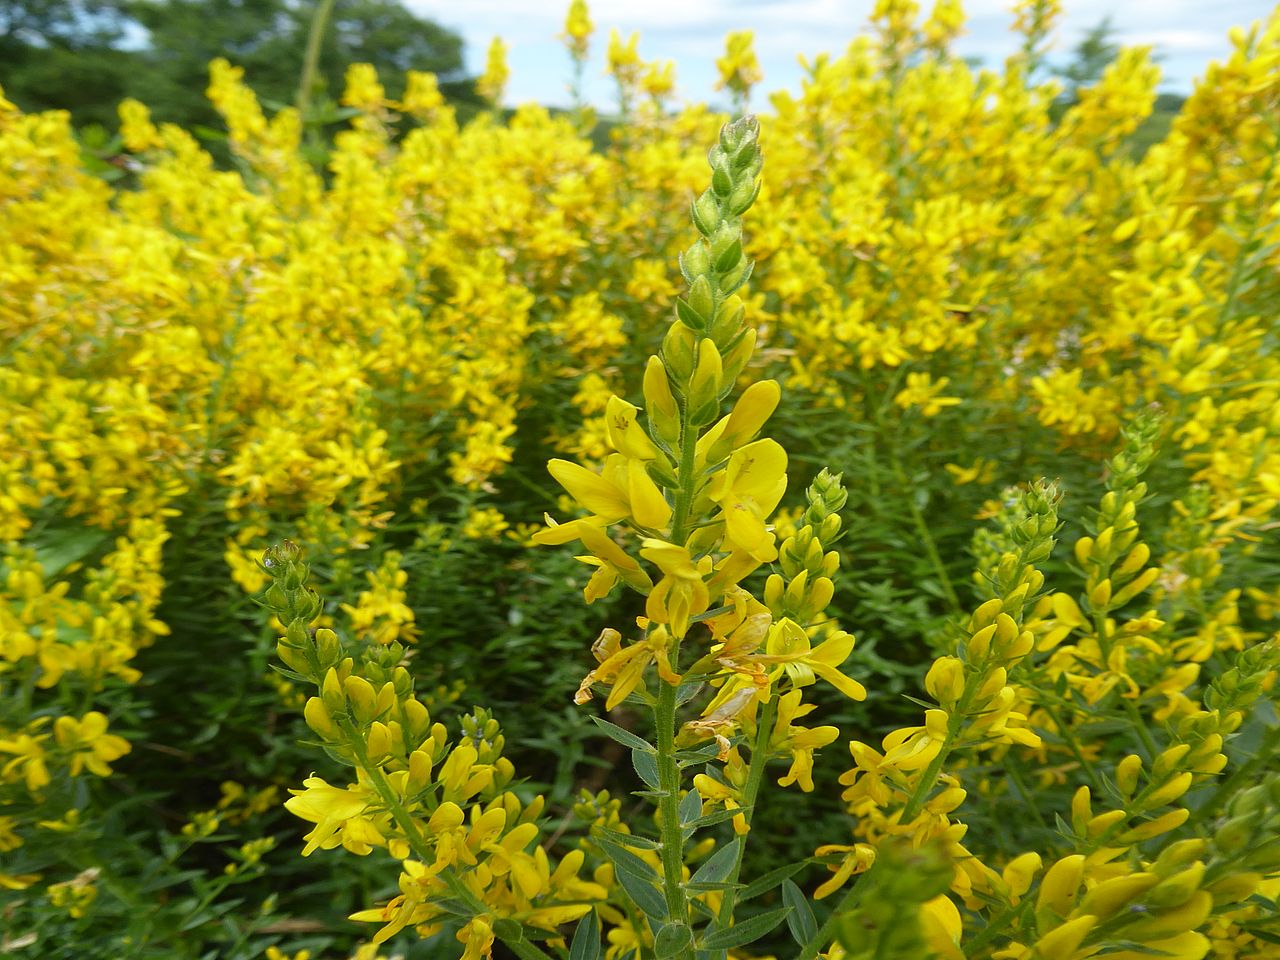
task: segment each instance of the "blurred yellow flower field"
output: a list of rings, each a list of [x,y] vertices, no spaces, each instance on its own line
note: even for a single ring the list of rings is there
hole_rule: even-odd
[[[950,53],[964,20],[958,4],[879,0],[869,35],[807,65],[803,90],[764,97],[751,33],[733,32],[717,65],[735,116],[676,102],[673,65],[643,61],[636,37],[607,41],[620,114],[496,107],[461,125],[431,74],[412,73],[392,100],[371,66],[350,66],[338,125],[263,107],[228,60],[211,63],[207,95],[226,125],[218,148],[123,101],[115,180],[92,172],[65,113],[24,113],[0,96],[0,953],[24,957],[500,957],[632,960],[1232,958],[1280,957],[1280,785],[1275,682],[1280,642],[1280,15],[1231,31],[1231,57],[1210,67],[1161,140],[1139,145],[1160,76],[1149,50],[1129,49],[1071,103],[1040,68],[1057,4],[1019,3],[1020,51],[998,69],[977,70]],[[579,0],[563,25],[577,96],[595,24]],[[496,40],[478,89],[497,104],[508,76],[505,46]]]

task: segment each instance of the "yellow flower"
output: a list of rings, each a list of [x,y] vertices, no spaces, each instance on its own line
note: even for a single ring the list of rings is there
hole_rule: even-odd
[[[572,0],[568,9],[561,38],[569,48],[572,56],[576,59],[584,59],[587,55],[589,39],[594,29],[594,25],[591,21],[586,0]]]
[[[742,550],[761,562],[769,562],[777,558],[774,535],[766,527],[765,520],[774,510],[786,489],[787,454],[775,440],[763,439],[746,445],[733,452],[724,471],[717,475],[708,494],[721,508],[720,518],[725,521],[725,539],[734,547]]]
[[[962,402],[960,398],[940,395],[950,381],[949,377],[942,377],[935,383],[929,373],[908,373],[907,378],[907,386],[894,396],[894,403],[904,408],[918,407],[923,416],[930,417],[937,415],[945,407],[957,405]]]
[[[726,38],[726,50],[724,55],[716,61],[719,77],[716,83],[716,89],[729,89],[736,95],[744,97],[749,93],[751,87],[764,78],[754,50],[754,34],[750,31],[736,31],[728,34]]]
[[[669,625],[672,635],[682,639],[687,632],[691,618],[704,613],[710,605],[710,594],[705,580],[714,567],[710,557],[704,557],[695,563],[686,547],[652,539],[645,539],[640,554],[660,568],[664,576],[649,594],[646,604],[646,616],[654,623]]]
[[[111,774],[110,762],[120,758],[130,751],[131,746],[124,738],[106,733],[108,722],[106,716],[97,711],[89,711],[78,721],[68,716],[58,717],[54,723],[55,739],[61,747],[71,751],[70,770],[72,776],[78,775],[83,767],[98,776],[105,777]]]
[[[496,106],[500,104],[510,73],[507,61],[507,44],[499,37],[494,36],[488,48],[485,69],[476,82],[476,89],[488,102]]]
[[[467,923],[455,936],[458,941],[466,945],[460,960],[487,960],[492,957],[492,950],[495,938],[492,928],[486,919],[481,917],[476,917]]]
[[[341,844],[356,853],[368,853],[373,844],[369,841],[381,835],[375,830],[371,830],[368,820],[363,816],[376,800],[372,791],[361,785],[353,785],[345,789],[329,785],[324,779],[313,776],[304,780],[304,790],[290,790],[293,795],[284,806],[297,817],[317,825],[305,836],[306,843],[301,855],[308,856],[317,849],[331,849]]]
[[[786,774],[778,780],[779,785],[784,787],[797,782],[803,792],[812,792],[814,788],[812,776],[814,750],[831,744],[840,734],[839,728],[834,726],[822,726],[814,728],[805,728],[794,724],[793,720],[806,715],[816,708],[815,704],[801,704],[802,692],[798,689],[782,695],[779,699],[776,723],[770,743],[772,749],[789,752],[792,757],[792,765]]]

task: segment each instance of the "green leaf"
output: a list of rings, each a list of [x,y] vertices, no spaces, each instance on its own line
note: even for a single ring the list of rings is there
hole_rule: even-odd
[[[593,836],[597,844],[610,860],[620,875],[626,873],[646,881],[656,882],[658,878],[656,871],[644,860],[617,844],[598,836]]]
[[[622,745],[635,750],[646,751],[652,753],[656,752],[655,748],[642,738],[620,726],[597,716],[592,716],[591,719],[611,738]]]
[[[497,938],[509,943],[524,941],[523,927],[519,922],[508,918],[497,918],[492,925],[492,931]]]
[[[1175,954],[1133,941],[1118,941],[1109,943],[1097,952],[1096,956],[1102,956],[1123,951],[1156,957],[1171,957]]]
[[[689,790],[681,800],[679,806],[679,819],[682,825],[696,821],[702,815],[702,800],[700,794],[695,790]]]
[[[669,960],[686,950],[693,944],[693,933],[687,925],[679,923],[670,923],[661,927],[655,936],[654,951],[654,960]]]
[[[582,917],[575,931],[570,948],[568,960],[602,960],[603,954],[600,937],[601,932],[599,918],[594,909]]]
[[[657,850],[661,848],[661,843],[645,837],[624,833],[604,827],[596,826],[593,830],[593,835],[624,847],[648,850]]]
[[[717,757],[719,750],[719,746],[714,740],[708,743],[694,748],[676,751],[673,755],[683,768],[709,762]]]
[[[633,765],[637,774],[644,783],[654,790],[660,790],[660,780],[656,757],[654,753],[639,749],[633,749],[631,756]]]
[[[725,881],[701,881],[695,882],[691,880],[681,886],[690,893],[703,893],[713,891],[724,891],[743,888],[743,884]]]
[[[732,841],[722,847],[697,869],[691,878],[691,882],[695,883],[724,881],[730,874],[737,863],[741,844],[740,838],[735,837]]]
[[[818,927],[814,913],[805,895],[795,883],[788,879],[782,882],[782,896],[784,905],[791,908],[791,913],[787,915],[787,924],[794,940],[802,947],[816,936]]]
[[[60,573],[68,566],[89,556],[109,539],[109,535],[106,531],[87,529],[59,531],[50,535],[49,541],[36,544],[36,559],[40,564],[46,577],[53,577]]]
[[[711,950],[733,948],[754,942],[773,930],[790,912],[791,908],[785,906],[750,918],[724,930],[718,930],[705,937],[699,945],[700,949]]]
[[[802,861],[777,868],[765,874],[748,884],[738,897],[739,902],[743,902],[767,892],[801,871],[808,865],[807,861]]]
[[[677,690],[676,706],[682,706],[690,701],[700,693],[704,688],[705,684],[701,681],[687,682],[680,684]],[[715,746],[715,741],[710,741],[709,746]],[[715,751],[718,753],[718,746]]]
[[[729,821],[739,814],[749,812],[749,808],[739,808],[735,810],[723,809],[702,816],[684,825],[691,830],[698,830]]]
[[[617,880],[639,909],[652,919],[660,921],[667,919],[667,909],[663,894],[651,883],[632,873],[619,870],[617,874]]]

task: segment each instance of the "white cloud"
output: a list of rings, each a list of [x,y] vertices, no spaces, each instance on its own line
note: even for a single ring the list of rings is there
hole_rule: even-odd
[[[645,0],[590,0],[591,17],[597,26],[587,78],[588,97],[604,107],[612,102],[610,82],[603,77],[604,47],[610,29],[641,33],[640,50],[645,59],[675,59],[680,93],[689,100],[716,99],[714,61],[723,48],[723,35],[737,28],[756,32],[757,51],[766,73],[764,89],[798,88],[801,75],[797,54],[839,53],[866,25],[874,0]],[[1109,15],[1121,43],[1153,45],[1161,57],[1166,89],[1187,90],[1209,61],[1228,54],[1227,29],[1269,16],[1273,0],[1064,0],[1065,14],[1057,32],[1051,56],[1064,60],[1086,31]],[[570,71],[567,55],[557,40],[568,3],[513,0],[405,0],[410,9],[460,31],[466,41],[469,67],[479,71],[491,36],[500,35],[511,45],[510,102],[564,103]],[[965,0],[969,28],[956,46],[960,55],[981,57],[988,65],[998,65],[1017,45],[1010,32],[1012,0]]]

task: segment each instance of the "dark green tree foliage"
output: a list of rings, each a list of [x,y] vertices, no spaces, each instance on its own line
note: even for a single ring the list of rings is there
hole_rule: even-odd
[[[1079,89],[1093,86],[1100,80],[1105,70],[1119,55],[1120,45],[1114,41],[1115,30],[1108,15],[1096,25],[1087,31],[1073,50],[1073,60],[1053,72],[1066,82],[1067,88],[1065,95],[1069,102],[1076,102]]]
[[[0,81],[9,97],[26,110],[69,109],[76,122],[115,126],[115,104],[127,95],[148,103],[157,119],[188,126],[216,126],[216,117],[204,96],[209,61],[221,56],[245,68],[247,80],[267,105],[281,106],[295,101],[315,0],[0,0]],[[319,76],[321,89],[313,91],[313,104],[340,96],[343,72],[351,62],[374,63],[393,98],[401,92],[405,70],[436,72],[444,95],[464,106],[476,98],[464,71],[461,37],[434,23],[417,18],[397,0],[337,0],[322,43]]]
[[[113,122],[115,104],[125,93],[131,55],[117,48],[125,38],[127,19],[113,0],[0,0],[0,82],[11,97],[27,110],[68,109],[75,105],[77,118],[84,122]]]

